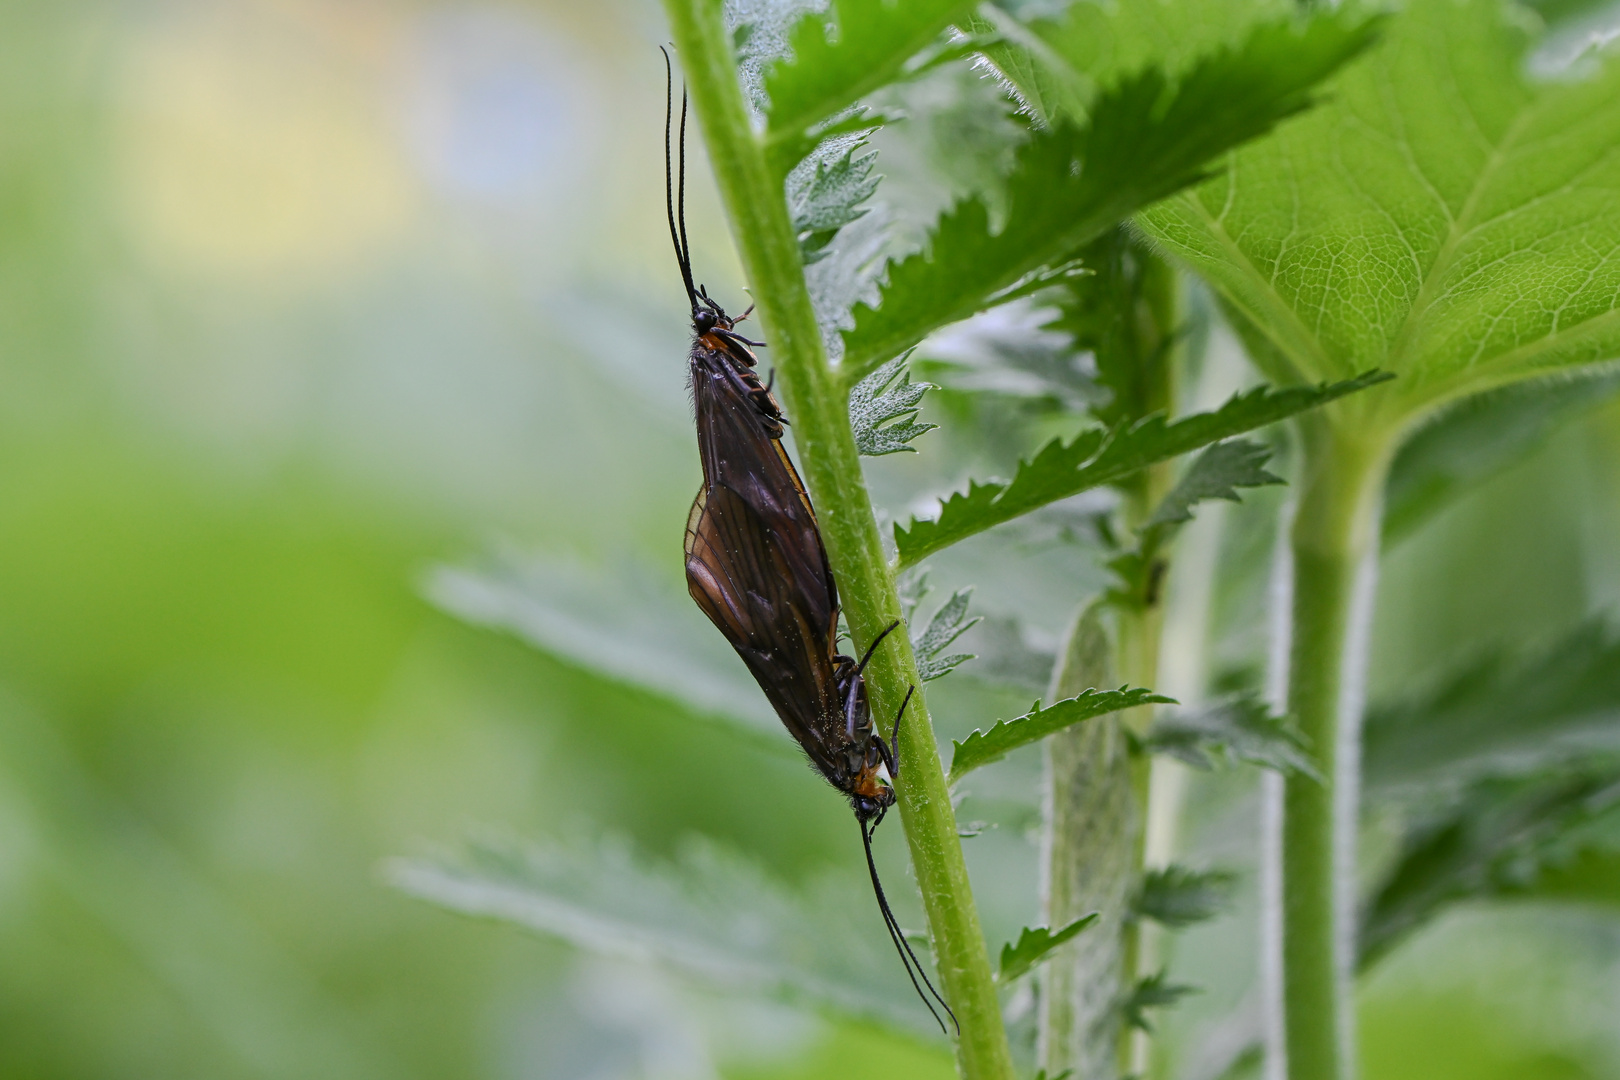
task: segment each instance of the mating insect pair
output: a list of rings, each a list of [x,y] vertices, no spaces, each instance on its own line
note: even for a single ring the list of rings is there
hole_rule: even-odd
[[[871,882],[890,936],[920,997],[939,1021],[928,995],[954,1016],[917,961],[886,900],[871,851],[872,833],[896,799],[892,781],[899,774],[896,736],[912,693],[909,689],[887,741],[874,730],[863,672],[875,649],[899,622],[879,633],[859,662],[836,651],[839,598],[810,498],[781,441],[785,419],[768,386],[759,382],[753,345],[734,328],[748,313],[733,319],[693,281],[684,215],[686,98],[681,99],[679,183],[671,161],[672,73],[666,100],[666,201],[671,237],[692,311],[694,339],[688,360],[704,482],[688,517],[685,542],[687,580],[693,599],[739,653],[785,725],[819,772],[849,798],[861,831]]]

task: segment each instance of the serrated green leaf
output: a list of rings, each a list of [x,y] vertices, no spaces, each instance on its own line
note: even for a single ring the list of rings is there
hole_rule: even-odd
[[[1121,1010],[1125,1024],[1152,1033],[1153,1027],[1146,1017],[1146,1010],[1172,1005],[1187,995],[1200,992],[1198,987],[1185,984],[1172,984],[1167,981],[1167,972],[1161,971],[1140,980],[1121,1004]]]
[[[1080,262],[1092,273],[1072,278],[1052,295],[1059,315],[1044,328],[1069,335],[1075,350],[1092,355],[1098,384],[1108,391],[1108,401],[1093,406],[1090,413],[1109,427],[1143,418],[1167,408],[1170,379],[1167,369],[1178,330],[1166,324],[1177,316],[1156,302],[1173,294],[1173,270],[1125,226],[1112,229],[1080,251]]]
[[[1299,774],[1321,781],[1322,777],[1303,737],[1287,718],[1273,716],[1264,702],[1256,695],[1239,695],[1192,713],[1162,718],[1154,724],[1142,742],[1148,752],[1168,754],[1198,769],[1211,769],[1218,757],[1254,764],[1281,772]]]
[[[1100,86],[1151,62],[1177,74],[1215,48],[1238,45],[1258,24],[1301,16],[1296,0],[1247,0],[1242,4],[1210,3],[1205,0],[1154,0],[1150,2],[1099,3],[1083,2],[1069,4],[1053,15],[1021,23],[989,6],[979,8],[980,21],[972,22],[974,32],[999,31],[1004,40],[983,50],[1007,89],[1032,114],[1047,122],[1064,115],[1078,120],[1085,116]]]
[[[767,140],[774,144],[794,143],[810,128],[835,116],[857,101],[899,77],[906,62],[930,45],[953,20],[973,6],[963,0],[898,0],[886,3],[869,0],[833,0],[829,13],[807,13],[790,32],[791,57],[780,59],[765,72],[764,86],[769,99]]]
[[[972,591],[970,587],[958,591],[936,612],[926,629],[912,644],[919,678],[925,682],[940,678],[961,664],[976,658],[972,653],[943,653],[956,639],[981,621],[980,617],[967,618],[967,610]]]
[[[1554,78],[1536,78],[1527,68],[1530,36],[1513,8],[1492,0],[1415,0],[1392,20],[1382,46],[1334,80],[1328,103],[1265,142],[1239,151],[1224,174],[1145,213],[1140,220],[1152,235],[1211,282],[1269,344],[1271,376],[1284,379],[1328,379],[1376,366],[1401,374],[1401,381],[1345,408],[1360,424],[1398,424],[1428,406],[1549,370],[1612,358],[1620,344],[1620,142],[1620,59],[1613,48]]]
[[[1073,938],[1099,919],[1100,913],[1093,912],[1070,923],[1054,933],[1043,927],[1023,929],[1016,943],[1004,944],[1000,954],[1000,965],[996,982],[1004,985],[1029,972],[1055,949]]]
[[[978,617],[967,618],[967,610],[972,591],[971,587],[958,591],[936,612],[925,631],[913,641],[913,651],[917,660],[919,677],[924,681],[936,679],[962,663],[975,658],[972,654],[954,654],[940,655],[958,638],[982,620]]]
[[[1207,499],[1220,499],[1236,502],[1241,501],[1237,488],[1265,486],[1285,483],[1282,479],[1269,472],[1264,466],[1271,456],[1270,448],[1251,440],[1229,440],[1210,445],[1198,456],[1155,510],[1147,523],[1149,527],[1177,524],[1192,520],[1192,506]]]
[[[1408,827],[1397,861],[1363,911],[1357,958],[1363,969],[1375,962],[1408,934],[1453,902],[1528,893],[1546,869],[1570,858],[1574,846],[1564,841],[1567,835],[1602,819],[1620,822],[1620,760],[1610,758],[1606,763],[1507,780],[1491,779],[1476,784],[1438,811],[1422,815]]]
[[[1284,483],[1262,467],[1272,451],[1261,444],[1245,440],[1231,440],[1210,445],[1192,464],[1139,531],[1137,546],[1106,561],[1106,565],[1115,578],[1105,594],[1108,603],[1127,610],[1145,611],[1158,604],[1163,578],[1169,564],[1161,553],[1180,526],[1193,517],[1192,509],[1198,502],[1212,498],[1240,501],[1236,488]]]
[[[1406,440],[1395,459],[1385,489],[1382,542],[1385,551],[1416,532],[1433,515],[1481,481],[1518,462],[1540,447],[1555,430],[1620,393],[1620,373],[1606,372],[1585,377],[1534,380],[1467,398],[1447,409]]]
[[[1314,387],[1259,388],[1235,395],[1219,409],[1168,422],[1161,415],[1105,433],[1095,430],[1081,433],[1068,443],[1055,439],[1029,461],[1021,462],[1012,482],[970,482],[969,492],[951,495],[934,520],[912,520],[909,529],[896,525],[895,538],[902,566],[912,565],[942,548],[1047,504],[1123,478],[1153,464],[1259,428],[1384,381],[1391,376],[1370,371],[1351,380]]]
[[[953,785],[969,772],[1073,724],[1109,713],[1146,704],[1174,704],[1173,700],[1144,689],[1123,687],[1117,690],[1105,691],[1091,689],[1042,709],[1037,702],[1029,712],[1012,720],[999,720],[987,731],[974,731],[963,741],[955,742],[950,771],[950,781]]]
[[[863,905],[850,902],[864,890],[856,880],[826,881],[806,895],[795,894],[745,858],[703,841],[689,841],[675,862],[662,865],[637,858],[623,843],[526,844],[486,838],[471,843],[463,854],[454,858],[393,860],[387,867],[389,880],[403,891],[461,913],[508,922],[607,956],[658,964],[731,993],[754,993],[874,1020],[910,1032],[926,1032],[927,1012],[906,1007],[911,993],[869,895]]]
[[[632,557],[615,558],[611,573],[577,562],[499,551],[476,566],[435,568],[423,582],[423,593],[435,605],[470,624],[507,631],[531,645],[594,672],[668,696],[700,716],[717,717],[784,751],[780,728],[747,668],[684,594],[668,587]]]
[[[1178,928],[1211,918],[1228,910],[1236,878],[1233,873],[1221,871],[1194,871],[1178,865],[1146,871],[1133,905],[1137,917],[1150,919],[1164,926]]]
[[[1220,50],[1194,65],[1174,85],[1155,67],[1125,78],[1099,96],[1083,125],[1064,121],[1034,132],[1019,150],[1004,191],[1004,224],[993,233],[987,203],[977,196],[958,203],[939,218],[926,249],[891,267],[879,306],[856,305],[853,329],[844,335],[846,378],[853,379],[917,343],[932,330],[980,311],[1039,267],[1056,263],[1137,210],[1196,181],[1218,155],[1271,129],[1278,121],[1309,106],[1313,86],[1371,42],[1371,23],[1323,16],[1299,32],[1289,23],[1260,28],[1240,47]]]
[[[1444,677],[1433,690],[1377,705],[1367,715],[1363,735],[1363,781],[1371,796],[1427,791],[1438,785],[1457,785],[1485,778],[1525,775],[1594,755],[1620,754],[1620,631],[1596,619],[1531,654],[1518,657],[1498,651],[1475,658]]]
[[[925,382],[911,382],[907,366],[909,358],[908,353],[885,364],[855,386],[849,395],[849,416],[857,448],[863,456],[879,456],[899,452],[916,452],[908,443],[939,425],[914,422],[923,396],[934,386]]]
[[[802,262],[808,267],[826,256],[826,249],[841,228],[857,220],[868,211],[860,205],[873,196],[882,178],[874,173],[876,151],[861,154],[868,131],[826,140],[788,175],[786,183],[787,198],[794,231],[799,240]]]

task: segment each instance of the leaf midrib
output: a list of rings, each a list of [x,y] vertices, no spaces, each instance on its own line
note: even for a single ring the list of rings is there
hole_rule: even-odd
[[[1190,205],[1195,213],[1205,221],[1209,233],[1228,254],[1235,265],[1247,272],[1262,298],[1274,308],[1275,319],[1255,318],[1251,322],[1274,342],[1282,353],[1293,358],[1297,373],[1306,379],[1331,377],[1333,361],[1323,348],[1317,335],[1306,327],[1291,304],[1277,292],[1272,283],[1224,227],[1222,220],[1212,216],[1196,190],[1177,197],[1185,205]],[[1302,341],[1311,347],[1316,368],[1314,373],[1304,370],[1294,348],[1274,331],[1272,326],[1290,322]],[[1235,187],[1235,178],[1228,179]]]
[[[1458,213],[1452,220],[1446,239],[1419,285],[1419,290],[1386,354],[1388,364],[1392,370],[1406,372],[1407,353],[1415,339],[1423,316],[1433,303],[1435,283],[1442,280],[1453,266],[1462,243],[1486,222],[1476,224],[1471,222],[1485,191],[1505,160],[1508,148],[1514,144],[1543,100],[1531,99],[1493,147]],[[1411,145],[1403,133],[1401,140],[1404,148],[1410,155]]]

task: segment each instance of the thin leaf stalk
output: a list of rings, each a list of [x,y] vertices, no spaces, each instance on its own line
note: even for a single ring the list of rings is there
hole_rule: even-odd
[[[846,394],[828,360],[805,278],[783,191],[768,165],[763,141],[750,120],[718,2],[711,0],[666,0],[665,6],[725,209],[749,280],[795,432],[796,445],[855,642],[867,643],[902,614],[892,570],[884,553],[849,420]],[[1014,1074],[991,966],[926,703],[919,692],[907,708],[898,746],[902,766],[897,802],[925,912],[941,986],[961,1026],[955,1049],[959,1073],[970,1080],[1011,1080]],[[875,715],[893,717],[910,685],[922,689],[908,635],[899,633],[874,655],[867,673]]]
[[[1357,431],[1337,420],[1330,409],[1300,418],[1303,453],[1297,507],[1290,537],[1293,579],[1287,703],[1288,709],[1309,741],[1326,783],[1295,774],[1284,781],[1281,854],[1283,1025],[1287,1075],[1292,1080],[1350,1080],[1354,1075],[1352,997],[1356,917],[1355,862],[1359,791],[1359,741],[1383,485],[1396,441],[1390,431]]]

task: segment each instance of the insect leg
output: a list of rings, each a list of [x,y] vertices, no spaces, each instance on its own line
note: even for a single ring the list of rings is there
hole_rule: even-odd
[[[862,674],[876,648],[886,636],[900,625],[900,620],[896,619],[873,640],[856,669],[855,675]]]
[[[889,743],[885,744],[880,735],[874,736],[880,752],[893,780],[898,780],[899,772],[899,761],[898,730],[901,719],[913,695],[915,687],[911,686],[897,714]]]

